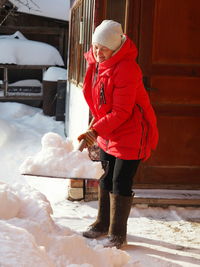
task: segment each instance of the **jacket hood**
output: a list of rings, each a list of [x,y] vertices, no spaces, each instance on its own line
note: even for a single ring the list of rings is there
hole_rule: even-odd
[[[119,50],[116,51],[112,57],[105,61],[101,63],[99,63],[99,67],[102,69],[110,67],[115,64],[123,58],[123,59],[125,58],[130,59],[131,57],[134,61],[135,60],[138,54],[138,51],[134,43],[127,37],[126,36],[126,40],[122,45]],[[95,64],[96,62],[94,56],[93,57],[92,46],[89,51],[84,54],[84,55],[86,59],[89,64]]]

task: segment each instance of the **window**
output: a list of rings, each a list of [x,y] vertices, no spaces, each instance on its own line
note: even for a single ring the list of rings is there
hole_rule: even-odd
[[[82,86],[83,81],[86,69],[86,62],[84,58],[84,53],[89,50],[91,43],[91,38],[93,30],[94,4],[94,0],[78,0],[72,9],[71,14],[70,38],[69,59],[69,80],[77,85]]]

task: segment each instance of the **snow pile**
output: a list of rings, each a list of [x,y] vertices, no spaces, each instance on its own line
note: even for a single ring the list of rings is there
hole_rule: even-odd
[[[0,259],[0,266],[8,266],[55,267],[76,266],[75,263],[79,266],[90,266],[99,267],[122,266],[127,263],[130,258],[127,253],[116,249],[104,248],[100,245],[94,244],[90,246],[86,243],[86,239],[66,227],[60,227],[51,219],[52,209],[50,203],[43,194],[28,186],[24,186],[17,184],[11,186],[4,183],[0,183],[0,199],[1,203],[0,218],[0,255],[4,255]],[[77,258],[77,252],[79,256]]]
[[[15,192],[12,191],[8,185],[1,183],[0,184],[0,204],[1,202],[0,209],[0,218],[7,219],[9,219],[16,216],[17,215],[19,211],[20,203],[19,199],[15,193]]]
[[[52,233],[56,227],[50,215],[52,211],[51,205],[44,195],[30,187],[17,184],[12,186],[1,182],[0,185],[0,199],[1,203],[0,216],[0,255],[4,255],[0,259],[0,266],[53,266],[46,253],[42,245],[48,244],[48,234]]]
[[[25,174],[31,174],[47,176],[59,177],[82,178],[88,178],[99,179],[104,173],[101,162],[95,162],[90,159],[88,155],[88,151],[84,150],[83,152],[74,150],[73,146],[72,141],[67,138],[65,142],[61,136],[55,133],[50,132],[44,135],[41,141],[42,147],[41,151],[34,156],[33,157],[29,157],[24,161],[20,167],[20,173]]]
[[[67,70],[63,68],[55,67],[51,67],[49,68],[48,69],[48,70],[44,72],[43,79],[45,81],[55,81],[55,82],[59,80],[67,80]]]
[[[1,242],[0,250],[0,254],[4,256],[0,258],[0,266],[29,266],[52,267],[54,266],[48,258],[44,251],[42,247],[38,246],[35,242],[33,236],[24,229],[18,227],[12,226],[12,225],[2,221],[0,221],[0,244]]]
[[[28,65],[54,65],[63,66],[64,64],[63,60],[58,50],[54,47],[46,43],[36,41],[32,41],[25,38],[21,32],[17,31],[15,34],[6,36],[7,35],[0,36],[0,51],[5,51],[2,53],[0,53],[0,64],[7,64]]]

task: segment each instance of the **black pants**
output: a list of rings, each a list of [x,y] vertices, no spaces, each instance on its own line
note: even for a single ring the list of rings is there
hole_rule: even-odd
[[[140,160],[124,160],[120,159],[108,154],[102,150],[100,150],[100,159],[103,160],[109,161],[109,168],[108,173],[106,177],[100,181],[100,186],[104,189],[109,191],[115,194],[118,194],[124,196],[130,196],[132,195],[132,191],[133,179],[134,177],[140,162]]]

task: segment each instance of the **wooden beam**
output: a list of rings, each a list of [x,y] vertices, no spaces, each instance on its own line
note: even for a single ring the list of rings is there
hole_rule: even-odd
[[[14,101],[19,100],[43,100],[43,96],[42,95],[38,96],[31,96],[33,95],[29,96],[20,96],[14,95],[16,96],[8,96],[0,97],[0,102]]]
[[[63,30],[63,27],[36,27],[30,26],[32,27],[24,26],[17,26],[17,30],[22,32],[25,33],[37,34],[43,35],[41,34],[52,35],[58,35],[62,34]],[[11,33],[16,32],[16,27],[12,26],[1,26],[0,29],[0,33]]]
[[[4,96],[7,96],[8,84],[8,72],[7,68],[4,68]]]
[[[40,70],[46,69],[55,65],[25,65],[9,64],[0,64],[0,68],[6,69],[4,68],[13,69],[42,69]]]

